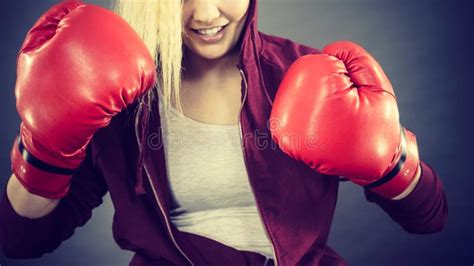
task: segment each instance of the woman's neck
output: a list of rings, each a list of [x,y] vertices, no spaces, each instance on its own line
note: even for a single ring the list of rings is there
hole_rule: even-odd
[[[188,50],[184,53],[183,64],[184,68],[183,73],[183,80],[190,82],[195,82],[201,80],[205,80],[210,79],[214,80],[225,79],[228,75],[229,71],[235,70],[238,63],[240,59],[239,51],[235,49],[226,55],[216,59],[207,59],[199,56]]]

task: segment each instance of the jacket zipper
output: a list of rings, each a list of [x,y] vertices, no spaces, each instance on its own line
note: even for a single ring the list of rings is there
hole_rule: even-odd
[[[155,200],[165,220],[166,228],[167,226],[167,231],[173,243],[178,250],[186,259],[191,265],[194,265],[192,261],[191,260],[180,247],[177,242],[172,232],[169,219],[164,210],[158,198],[158,196],[154,186],[154,184],[151,178],[145,163],[143,165],[148,181],[150,182],[154,197]],[[136,138],[139,145],[140,145],[140,141],[138,131],[138,118],[140,113],[142,109],[142,105],[140,104],[139,110],[137,116],[136,115],[135,132]]]
[[[242,79],[244,82],[244,97],[241,104],[239,112],[238,121],[239,129],[239,133],[241,148],[246,169],[248,169],[246,160],[245,153],[242,143],[242,137],[241,116],[241,112],[245,103],[247,96],[248,85],[246,79],[245,74],[239,64],[238,68],[241,75]],[[274,244],[273,239],[270,234],[265,220],[264,220],[262,215],[261,212],[261,208],[256,198],[254,189],[250,183],[250,186],[252,190],[252,194],[256,203],[261,222],[262,222],[266,234],[271,243],[272,247],[273,254],[275,261],[275,266],[278,266],[278,259],[276,251]],[[250,182],[250,178],[249,177],[249,182]],[[266,265],[266,260],[265,263]]]

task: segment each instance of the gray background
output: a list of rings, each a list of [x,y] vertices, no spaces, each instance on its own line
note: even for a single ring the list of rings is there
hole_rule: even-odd
[[[449,216],[447,228],[441,233],[430,235],[411,235],[405,232],[375,205],[366,202],[360,188],[349,183],[342,185],[329,243],[352,265],[474,265],[474,251],[472,223],[473,202],[472,198],[473,184],[470,169],[474,163],[472,152],[473,146],[471,124],[474,120],[471,104],[474,95],[472,82],[473,64],[473,22],[469,17],[474,11],[474,5],[468,1],[449,1],[329,0],[262,0],[260,4],[260,29],[265,32],[290,38],[308,45],[321,48],[327,43],[341,39],[353,40],[361,44],[376,57],[391,80],[397,94],[402,123],[417,134],[421,157],[435,168],[441,177],[447,193],[449,205]],[[47,0],[38,1],[28,0],[2,1],[0,8],[1,31],[2,39],[0,43],[0,109],[0,185],[4,185],[10,173],[9,153],[19,122],[14,103],[15,62],[16,54],[27,31],[40,15],[57,1]],[[113,208],[107,195],[105,203],[94,211],[94,215],[87,225],[77,229],[75,235],[53,253],[34,260],[9,260],[0,256],[0,265],[127,265],[132,253],[119,250],[111,237],[111,223]],[[89,1],[108,7],[111,3],[106,1]]]

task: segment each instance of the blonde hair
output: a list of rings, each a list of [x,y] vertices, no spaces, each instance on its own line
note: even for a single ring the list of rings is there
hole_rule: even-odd
[[[128,22],[135,30],[145,43],[155,61],[158,73],[158,79],[155,87],[157,91],[150,90],[147,96],[150,105],[151,100],[161,90],[164,99],[163,103],[166,111],[171,103],[182,115],[182,109],[180,99],[182,56],[183,58],[182,37],[183,28],[182,17],[182,0],[115,0],[114,11]]]

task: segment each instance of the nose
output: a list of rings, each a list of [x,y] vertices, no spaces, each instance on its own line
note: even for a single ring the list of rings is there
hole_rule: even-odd
[[[197,22],[207,25],[211,25],[213,21],[219,17],[220,15],[220,11],[218,5],[212,0],[198,0],[194,1],[195,5],[193,7],[193,19]]]

